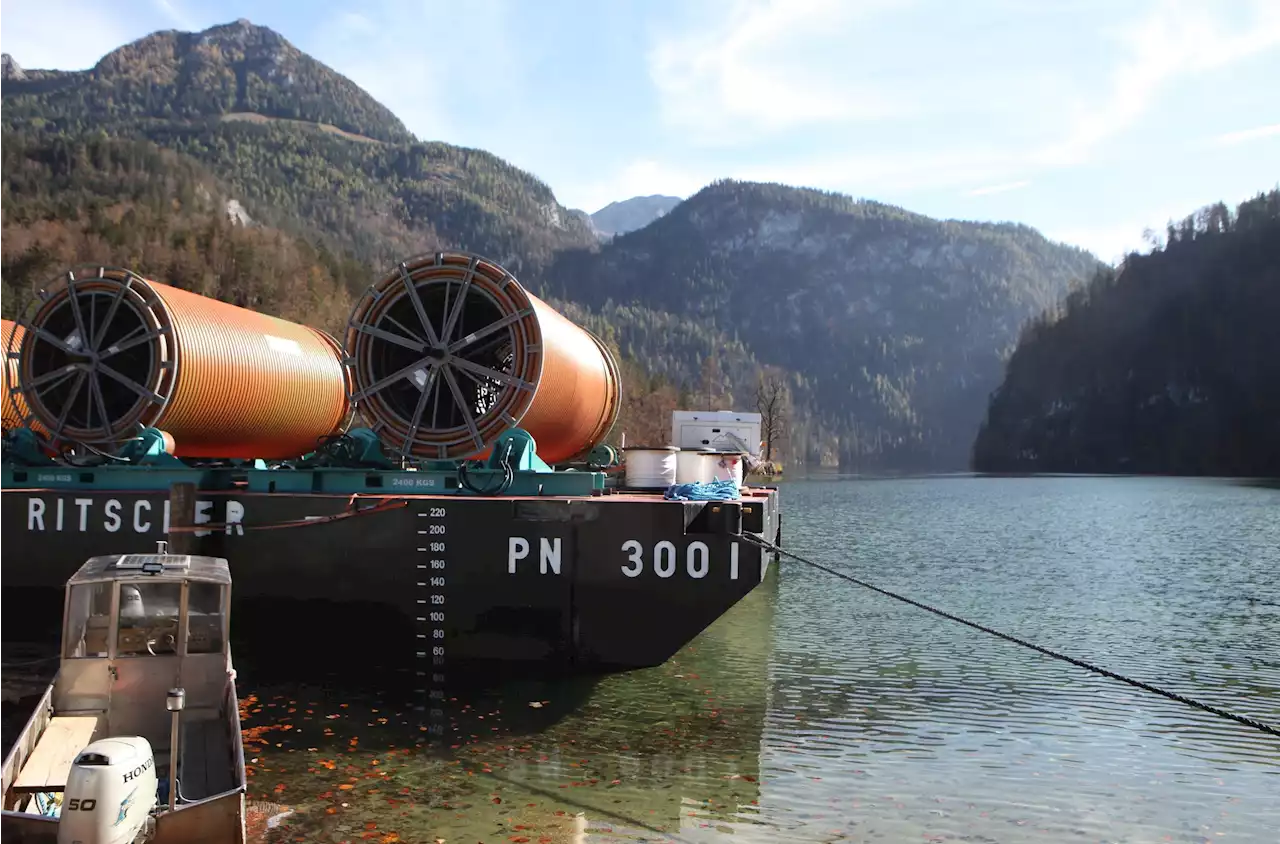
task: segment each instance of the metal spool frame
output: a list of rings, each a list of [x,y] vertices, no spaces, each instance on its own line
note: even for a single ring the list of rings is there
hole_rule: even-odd
[[[354,390],[350,397],[388,448],[404,458],[460,459],[482,455],[503,431],[519,426],[535,402],[547,363],[546,325],[555,319],[591,338],[617,391],[597,426],[603,430],[580,451],[584,454],[609,432],[620,409],[620,372],[608,349],[593,334],[568,321],[523,288],[511,274],[496,263],[470,253],[440,252],[410,258],[371,287],[351,312],[345,344]]]
[[[33,417],[43,424],[52,442],[75,443],[113,448],[135,437],[140,426],[151,426],[164,412],[174,397],[179,351],[173,337],[173,323],[165,304],[140,275],[123,268],[81,265],[70,270],[41,293],[30,317],[17,321],[24,331],[19,349],[6,349],[7,358],[19,358],[19,383],[11,391],[20,390]]]

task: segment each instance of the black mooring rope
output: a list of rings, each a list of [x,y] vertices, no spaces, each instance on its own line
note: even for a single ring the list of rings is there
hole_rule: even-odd
[[[783,555],[855,584],[947,619],[1036,651],[1047,656],[1066,662],[1095,673],[1130,685],[1275,736],[1280,736],[1280,729],[1261,721],[1222,709],[1117,673],[1081,660],[1051,650],[1019,638],[968,620],[910,598],[879,587],[842,572],[805,558],[743,532],[743,539],[771,552]]]

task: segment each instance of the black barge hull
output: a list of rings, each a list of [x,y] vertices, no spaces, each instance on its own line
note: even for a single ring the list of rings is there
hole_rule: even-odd
[[[210,527],[195,534],[191,552],[228,558],[234,579],[237,653],[295,665],[299,653],[357,668],[399,667],[420,675],[467,663],[530,664],[540,673],[598,672],[652,666],[664,662],[760,583],[770,571],[771,557],[742,533],[773,542],[779,530],[778,492],[753,488],[740,501],[678,502],[657,495],[623,493],[581,497],[378,496],[210,491],[197,492],[195,520]],[[27,641],[60,615],[61,590],[67,577],[88,557],[104,553],[153,552],[168,532],[169,497],[161,490],[10,489],[3,490],[3,631],[6,641]],[[333,520],[354,507],[360,514]]]

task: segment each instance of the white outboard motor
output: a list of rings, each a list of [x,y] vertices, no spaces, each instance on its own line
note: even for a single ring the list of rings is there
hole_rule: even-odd
[[[157,801],[157,777],[152,749],[147,739],[137,736],[103,738],[90,744],[77,756],[70,770],[59,819],[57,844],[126,844],[133,841],[146,822]]]

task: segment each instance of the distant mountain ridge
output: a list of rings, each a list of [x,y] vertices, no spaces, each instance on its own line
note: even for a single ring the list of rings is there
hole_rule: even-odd
[[[1026,226],[934,220],[893,206],[810,189],[727,180],[708,186],[647,227],[618,237],[596,250],[562,250],[547,276],[559,296],[605,312],[629,303],[681,315],[742,342],[758,362],[795,374],[797,398],[805,404],[808,423],[797,432],[810,461],[837,459],[845,466],[938,465],[963,468],[989,393],[999,382],[1003,359],[1023,322],[1058,300],[1075,280],[1090,276],[1101,263],[1085,250],[1054,243]],[[701,361],[688,361],[672,378],[695,381]],[[625,323],[618,327],[623,343],[634,342]],[[733,384],[738,395],[750,394],[752,383]]]
[[[608,236],[622,234],[642,228],[667,213],[682,201],[679,197],[656,195],[640,196],[613,202],[590,215],[593,224],[604,235]]]
[[[158,32],[111,52],[88,72],[29,71],[9,60],[3,89],[4,217],[3,256],[7,303],[30,294],[61,261],[124,261],[228,300],[331,328],[341,326],[343,307],[376,274],[413,254],[444,248],[467,249],[497,260],[568,315],[605,337],[629,359],[628,408],[620,427],[641,438],[665,436],[671,407],[716,404],[751,409],[756,381],[767,373],[789,386],[795,411],[787,450],[790,456],[859,468],[962,468],[982,411],[1022,322],[1060,297],[1073,280],[1090,276],[1099,263],[1084,251],[1053,243],[1025,225],[937,221],[892,206],[809,189],[729,181],[717,182],[686,200],[659,195],[619,201],[591,215],[561,205],[548,185],[489,152],[414,139],[400,121],[355,84],[293,47],[279,34],[242,20],[196,33]],[[602,226],[617,234],[602,244]]]

